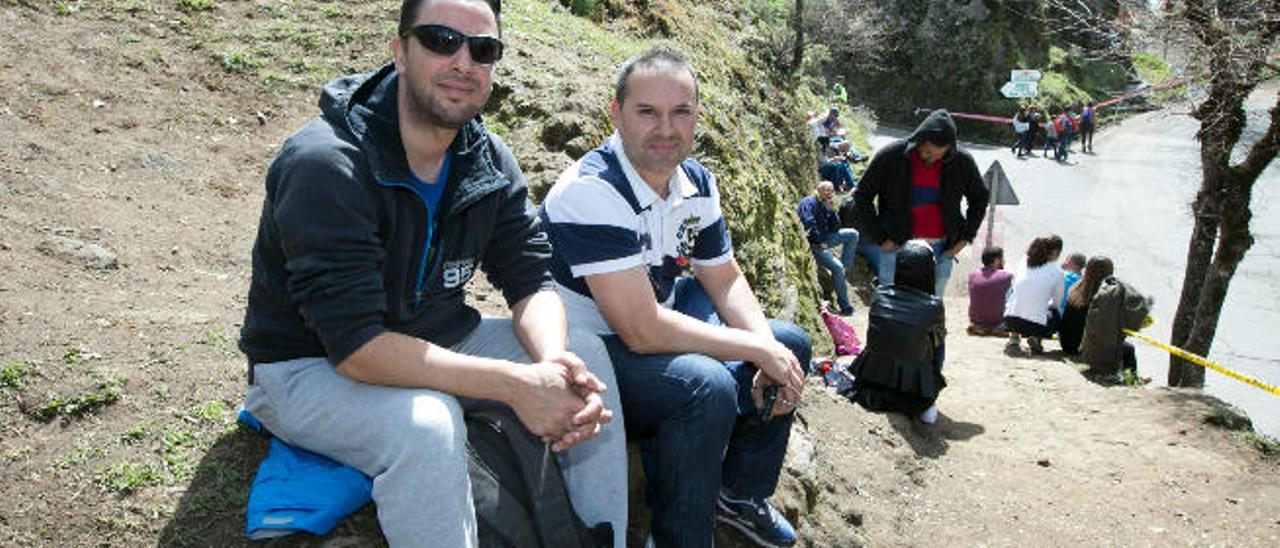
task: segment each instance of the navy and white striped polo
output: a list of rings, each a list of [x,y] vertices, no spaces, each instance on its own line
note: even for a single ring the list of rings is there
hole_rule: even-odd
[[[541,218],[554,249],[550,269],[565,304],[571,324],[600,333],[613,333],[596,306],[584,277],[626,270],[639,266],[646,268],[657,302],[669,308],[676,278],[690,274],[691,267],[715,266],[733,259],[732,248],[722,215],[713,176],[693,159],[686,159],[668,181],[669,195],[663,201],[636,172],[624,153],[618,133],[563,172],[542,203]]]

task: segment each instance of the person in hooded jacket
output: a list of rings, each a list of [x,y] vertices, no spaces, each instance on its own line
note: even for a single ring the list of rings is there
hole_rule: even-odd
[[[855,381],[845,395],[868,410],[898,412],[919,417],[924,423],[934,423],[937,417],[936,398],[946,384],[942,371],[945,354],[945,312],[942,300],[933,294],[935,286],[935,262],[933,249],[926,241],[914,240],[905,243],[896,255],[895,285],[878,287],[870,306],[866,346],[849,367]]]
[[[958,146],[956,124],[945,109],[931,112],[907,139],[897,141],[878,151],[867,168],[854,193],[861,237],[866,242],[879,245],[878,284],[886,286],[895,285],[895,257],[902,243],[912,239],[923,239],[930,245],[937,260],[934,294],[942,298],[957,256],[973,240],[984,217],[989,195],[973,157]],[[961,209],[962,198],[966,207]]]
[[[478,526],[468,477],[465,414],[495,405],[509,405],[524,425],[561,455],[565,482],[577,511],[587,524],[610,522],[617,547],[625,544],[627,487],[625,436],[613,414],[622,412],[611,363],[601,339],[589,331],[567,329],[566,313],[547,268],[552,248],[528,198],[526,182],[510,150],[477,117],[489,97],[496,64],[502,56],[498,0],[404,0],[397,34],[390,42],[394,62],[368,74],[342,77],[326,85],[320,99],[321,114],[287,139],[269,169],[240,344],[250,367],[244,407],[278,439],[345,464],[373,478],[372,491],[382,531],[391,546],[476,546]],[[483,317],[465,302],[464,287],[479,267],[502,293],[513,315],[510,319]]]

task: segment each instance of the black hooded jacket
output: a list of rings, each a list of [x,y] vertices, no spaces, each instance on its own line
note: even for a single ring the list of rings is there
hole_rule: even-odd
[[[989,195],[973,157],[957,146],[956,125],[946,110],[936,110],[929,115],[907,139],[895,142],[876,152],[854,193],[859,231],[863,240],[879,243],[889,239],[900,245],[913,237],[913,219],[910,207],[912,180],[910,153],[922,140],[951,146],[944,157],[940,180],[941,210],[946,231],[946,246],[951,247],[959,240],[973,241],[984,217]],[[965,212],[961,213],[960,202],[962,197],[968,202]]]
[[[479,265],[511,305],[551,285],[547,267],[551,247],[528,200],[525,181],[509,149],[476,119],[460,129],[450,147],[450,166],[435,218],[428,224],[425,203],[410,185],[411,175],[398,128],[395,70],[391,64],[374,73],[344,77],[325,85],[320,101],[322,114],[287,139],[268,171],[264,203],[253,255],[253,273],[239,346],[251,363],[267,363],[305,357],[327,357],[336,365],[375,336],[389,330],[448,346],[458,343],[479,323],[479,313],[464,302],[464,286]]]

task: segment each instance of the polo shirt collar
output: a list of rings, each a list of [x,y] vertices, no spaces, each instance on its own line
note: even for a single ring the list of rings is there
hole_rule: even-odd
[[[654,203],[661,200],[658,195],[637,172],[626,155],[619,133],[616,131],[608,140],[607,146],[615,151],[620,164],[641,209],[648,208]],[[697,195],[699,189],[688,178],[683,168],[677,167],[668,182],[668,190],[678,190],[678,192],[669,192],[668,202],[673,206],[680,204],[683,200]]]

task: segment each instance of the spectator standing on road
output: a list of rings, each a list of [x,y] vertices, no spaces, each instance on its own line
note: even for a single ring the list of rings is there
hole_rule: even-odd
[[[969,321],[968,334],[981,336],[1004,333],[1003,320],[1006,299],[1012,283],[1013,274],[1005,269],[1004,252],[1001,247],[993,246],[985,249],[982,255],[982,266],[970,272],[968,279],[969,299]]]
[[[1019,348],[1021,336],[1027,336],[1029,348],[1034,355],[1043,352],[1041,339],[1052,337],[1058,330],[1060,318],[1059,303],[1063,296],[1064,274],[1056,262],[1062,249],[1062,241],[1060,237],[1053,235],[1034,239],[1028,247],[1024,264],[1015,274],[1005,307],[1004,324],[1011,334],[1008,343],[1011,348]]]
[[[861,238],[879,245],[878,280],[879,285],[894,285],[895,254],[904,241],[920,238],[930,242],[937,259],[935,296],[942,297],[958,254],[973,240],[986,212],[989,195],[972,155],[958,146],[955,122],[946,110],[935,110],[906,139],[897,141],[879,150],[864,173],[854,194]],[[966,205],[961,209],[962,199]]]
[[[1023,156],[1025,151],[1029,151],[1029,146],[1028,142],[1030,130],[1030,124],[1025,106],[1019,107],[1018,112],[1012,117],[1011,124],[1015,134],[1015,141],[1011,149],[1019,158]]]
[[[1043,131],[1043,125],[1045,118],[1044,114],[1035,104],[1028,106],[1027,119],[1029,124],[1026,147],[1027,154],[1031,154],[1031,151],[1034,147],[1036,140]]]
[[[1071,143],[1076,133],[1077,123],[1073,112],[1068,108],[1063,111],[1055,120],[1055,129],[1057,134],[1058,144],[1055,155],[1056,159],[1060,162],[1066,162],[1069,156]]]
[[[1055,159],[1059,159],[1058,148],[1058,125],[1056,122],[1056,110],[1050,109],[1043,125],[1044,135],[1044,140],[1042,150],[1042,157],[1047,159],[1049,150],[1053,150],[1055,154]]]
[[[1084,106],[1080,115],[1080,140],[1082,153],[1093,153],[1093,138],[1095,130],[1095,103],[1091,101]]]
[[[829,272],[837,297],[840,315],[848,316],[853,313],[853,307],[849,299],[847,277],[852,268],[859,237],[858,231],[851,228],[841,228],[841,223],[836,211],[835,190],[831,182],[822,180],[817,186],[814,193],[801,200],[796,210],[804,227],[814,260]],[[831,250],[838,247],[842,250],[838,261]]]

